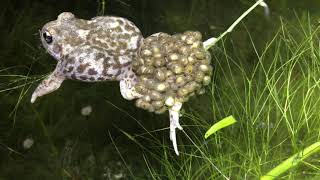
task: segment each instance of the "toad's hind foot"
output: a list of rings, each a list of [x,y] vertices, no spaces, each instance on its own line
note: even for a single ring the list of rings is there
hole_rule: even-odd
[[[170,139],[172,142],[176,155],[179,155],[178,146],[177,148],[176,133],[176,128],[180,129],[181,130],[183,129],[180,124],[179,121],[180,110],[182,106],[182,103],[178,102],[177,102],[169,109],[170,125]]]

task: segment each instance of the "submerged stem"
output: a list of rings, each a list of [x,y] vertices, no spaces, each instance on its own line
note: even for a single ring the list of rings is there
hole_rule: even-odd
[[[319,151],[320,149],[320,142],[317,142],[307,147],[303,150],[292,156],[284,161],[266,174],[267,175],[262,176],[260,180],[272,180],[274,179],[291,168],[298,165],[299,163],[311,155]]]
[[[264,8],[268,10],[268,6],[267,8],[265,1],[264,3],[264,0],[259,0],[254,4],[239,17],[230,27],[217,38],[211,38],[207,40],[204,42],[204,46],[205,50],[207,50],[211,48],[213,46],[221,39],[227,34],[231,32],[239,23],[240,22],[253,10],[258,6],[260,5],[264,7]],[[268,12],[270,11],[266,11]]]

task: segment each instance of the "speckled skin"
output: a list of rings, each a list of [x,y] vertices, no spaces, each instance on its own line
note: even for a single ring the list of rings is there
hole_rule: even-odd
[[[64,12],[59,15],[57,19],[46,24],[40,32],[42,44],[49,54],[53,56],[57,61],[57,65],[54,71],[40,83],[32,95],[31,100],[33,104],[38,97],[45,95],[58,89],[64,80],[69,79],[78,80],[88,82],[106,81],[113,80],[120,81],[120,90],[121,94],[125,99],[130,100],[142,97],[135,89],[137,78],[135,74],[132,70],[132,66],[131,62],[136,58],[143,38],[138,28],[131,22],[126,19],[118,17],[106,16],[96,17],[90,20],[77,19],[71,12]],[[169,108],[170,128],[170,140],[172,141],[175,153],[179,155],[176,138],[176,129],[183,130],[178,120],[182,103],[175,99],[175,103]],[[204,49],[208,49],[206,47],[209,41],[204,42]]]
[[[133,96],[139,96],[130,90],[136,81],[135,75],[132,71],[131,64],[132,59],[136,57],[138,49],[143,38],[140,31],[133,23],[126,19],[119,17],[106,16],[96,17],[90,20],[77,19],[71,12],[65,12],[60,14],[56,20],[45,24],[40,33],[42,43],[47,52],[55,58],[58,62],[54,72],[45,79],[36,89],[32,96],[31,102],[33,102],[39,97],[49,93],[59,88],[62,82],[66,79],[71,79],[89,82],[116,80],[120,81],[121,93],[125,99],[133,99]]]

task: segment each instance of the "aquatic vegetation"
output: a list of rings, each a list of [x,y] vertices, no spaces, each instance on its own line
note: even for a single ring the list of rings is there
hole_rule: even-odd
[[[296,166],[300,163],[305,159],[311,155],[318,152],[320,149],[320,142],[317,142],[307,147],[301,151],[284,161],[280,164],[274,168],[265,175],[261,177],[261,180],[271,180],[276,178],[290,169]]]
[[[300,153],[306,150],[318,149],[320,122],[319,110],[320,106],[320,68],[319,25],[316,17],[300,12],[279,18],[279,11],[274,13],[275,5],[269,4],[271,11],[269,21],[264,21],[263,11],[259,9],[242,21],[232,32],[220,39],[210,51],[212,56],[213,74],[213,82],[206,86],[205,94],[190,98],[181,111],[181,123],[183,130],[176,136],[179,142],[180,156],[175,155],[167,134],[169,128],[166,115],[155,115],[134,107],[134,102],[123,101],[115,83],[89,84],[78,82],[67,82],[65,87],[34,105],[29,103],[32,91],[41,79],[54,68],[55,62],[39,48],[38,28],[46,21],[56,16],[56,12],[38,19],[24,15],[29,11],[20,11],[23,21],[12,21],[12,33],[4,38],[7,47],[13,48],[1,53],[0,76],[1,120],[0,147],[0,179],[40,179],[129,179],[259,179],[276,167],[278,178],[289,179],[319,179],[319,152],[315,151],[307,158]],[[235,8],[229,7],[220,11],[228,11],[229,21],[221,17],[213,20],[213,14],[204,20],[202,14],[210,14],[201,7],[208,1],[192,1],[191,11],[186,18],[178,18],[180,27],[162,20],[159,24],[149,22],[145,12],[134,13],[135,6],[127,6],[123,9],[133,9],[119,13],[133,15],[138,24],[143,24],[144,35],[160,32],[159,27],[168,27],[170,34],[176,34],[175,30],[187,29],[199,30],[206,39],[224,31],[253,1],[241,1],[243,6]],[[238,122],[219,131],[205,139],[203,135],[214,123],[232,114]],[[102,1],[106,3],[105,12],[115,12],[109,1]],[[283,9],[293,4],[288,1],[277,1]],[[179,6],[184,12],[186,3]],[[38,24],[29,27],[36,19]],[[33,38],[25,35],[36,33]],[[40,9],[53,8],[46,5]],[[158,72],[158,78],[163,78],[162,74]],[[243,8],[235,13],[230,11]],[[219,11],[218,7],[209,11]],[[92,17],[84,12],[83,16]],[[26,23],[28,28],[20,26]],[[166,20],[171,17],[161,17]],[[121,1],[122,5],[128,1]],[[283,162],[290,162],[283,166]],[[296,159],[297,155],[302,158]]]
[[[233,116],[229,116],[225,118],[224,118],[216,123],[212,126],[208,130],[205,134],[205,139],[206,139],[210,136],[215,133],[219,130],[223,128],[227,127],[235,123],[236,123],[236,121]]]
[[[181,159],[177,159],[166,153],[167,146],[163,143],[158,144],[164,148],[155,154],[156,147],[146,151],[146,162],[154,179],[161,179],[163,174],[169,179],[173,178],[200,179],[206,178],[213,179],[244,179],[259,178],[293,154],[297,153],[309,145],[319,141],[319,134],[320,118],[319,113],[320,101],[319,96],[320,92],[319,33],[319,26],[314,24],[306,15],[305,19],[298,19],[299,25],[280,19],[281,23],[280,27],[270,42],[261,51],[257,50],[252,38],[252,47],[257,56],[251,58],[250,63],[245,62],[234,54],[235,49],[230,49],[229,40],[224,40],[219,44],[221,48],[216,48],[213,54],[213,60],[215,66],[214,75],[214,83],[210,88],[211,106],[205,97],[198,106],[190,104],[182,119],[185,137],[179,147],[181,151]],[[319,153],[313,155],[298,164],[290,164],[297,167],[279,176],[286,179],[300,179],[318,177],[320,165],[318,161]],[[210,122],[225,116],[233,113],[238,122],[232,126],[225,128],[222,132],[218,131],[215,136],[204,141],[202,134],[212,126]],[[164,170],[152,166],[152,160],[159,161]],[[140,135],[136,135],[135,140],[139,142]],[[197,104],[195,100],[190,102]],[[250,33],[246,34],[251,37]]]

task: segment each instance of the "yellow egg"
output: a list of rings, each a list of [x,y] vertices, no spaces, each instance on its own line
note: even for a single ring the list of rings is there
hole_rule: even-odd
[[[151,56],[152,55],[152,51],[148,50],[150,49],[146,49],[142,51],[142,55],[148,57],[146,56]]]
[[[172,106],[174,105],[175,101],[173,97],[171,96],[170,96],[166,98],[165,103],[166,105],[171,107]]]
[[[209,76],[205,76],[203,79],[203,84],[206,85],[210,84],[211,80],[211,77]]]
[[[162,92],[166,90],[168,86],[164,83],[160,83],[156,85],[155,89],[160,92]]]
[[[166,78],[165,74],[162,70],[158,69],[155,71],[155,77],[160,81],[164,81]]]

